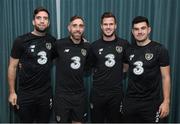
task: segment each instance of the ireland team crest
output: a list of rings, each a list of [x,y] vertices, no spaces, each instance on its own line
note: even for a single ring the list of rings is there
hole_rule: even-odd
[[[50,50],[52,46],[51,43],[46,43],[46,47],[49,51]]]
[[[81,52],[83,56],[86,56],[87,52],[86,49],[81,49]]]
[[[153,54],[151,53],[146,53],[145,55],[145,59],[149,61],[150,60],[153,58]]]
[[[123,49],[121,46],[116,46],[116,51],[119,53],[121,53]]]

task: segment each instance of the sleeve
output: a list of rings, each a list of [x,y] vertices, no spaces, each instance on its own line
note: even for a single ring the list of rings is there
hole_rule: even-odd
[[[170,65],[169,64],[169,57],[168,50],[163,46],[161,46],[159,50],[160,50],[159,53],[160,53],[159,56],[159,65],[163,67],[166,66]]]
[[[22,40],[21,38],[16,38],[13,43],[13,45],[11,51],[11,57],[14,58],[19,59],[22,55],[23,51]]]

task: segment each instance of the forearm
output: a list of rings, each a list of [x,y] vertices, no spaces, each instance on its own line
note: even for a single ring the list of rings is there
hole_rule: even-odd
[[[123,63],[123,73],[127,73],[129,68],[129,65],[125,63]]]
[[[10,65],[8,69],[8,77],[9,89],[9,93],[15,93],[15,86],[16,72],[16,68],[17,67],[13,66]]]
[[[170,81],[170,76],[165,76],[167,77],[162,77],[162,82],[163,82],[162,86],[163,90],[163,102],[168,103],[169,105],[170,101],[170,86],[171,88]]]

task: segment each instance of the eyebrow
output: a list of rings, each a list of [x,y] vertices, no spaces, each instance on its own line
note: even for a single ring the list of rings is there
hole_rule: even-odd
[[[77,25],[84,26],[84,24],[79,24],[73,23],[75,24],[71,24],[74,26]]]
[[[147,26],[143,26],[139,28],[137,27],[133,27],[133,29],[142,29],[147,28]]]

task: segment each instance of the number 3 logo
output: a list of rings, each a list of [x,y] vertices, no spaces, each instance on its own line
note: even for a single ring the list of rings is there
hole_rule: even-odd
[[[133,64],[136,66],[133,70],[134,74],[136,75],[140,75],[144,72],[144,68],[143,67],[142,68],[143,64],[141,61],[137,61]]]
[[[41,51],[36,55],[40,56],[38,60],[37,61],[38,63],[42,65],[47,63],[48,59],[47,60],[47,55],[45,51]]]
[[[79,69],[81,65],[80,61],[80,57],[76,56],[72,57],[71,60],[73,60],[73,61],[70,66],[71,66],[72,69]]]
[[[115,64],[116,63],[114,58],[116,57],[112,54],[109,54],[104,57],[108,59],[109,60],[105,61],[105,65],[108,67],[113,67]]]

